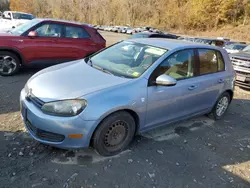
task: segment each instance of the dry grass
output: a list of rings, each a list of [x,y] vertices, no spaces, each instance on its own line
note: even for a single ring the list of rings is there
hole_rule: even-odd
[[[239,26],[235,27],[231,26],[226,26],[222,28],[217,30],[213,30],[204,32],[198,32],[193,30],[189,31],[182,31],[178,30],[172,31],[172,32],[185,35],[190,35],[200,37],[221,37],[230,38],[231,40],[242,41],[250,43],[250,25],[245,25],[247,26]]]

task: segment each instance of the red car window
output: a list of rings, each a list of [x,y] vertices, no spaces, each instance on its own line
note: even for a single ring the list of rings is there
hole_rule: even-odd
[[[90,37],[88,33],[83,28],[79,27],[69,26],[64,27],[66,28],[65,34],[66,38],[88,38]]]

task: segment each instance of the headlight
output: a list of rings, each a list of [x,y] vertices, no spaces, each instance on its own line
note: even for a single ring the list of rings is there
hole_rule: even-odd
[[[47,103],[46,103],[42,106],[42,110],[46,113],[53,115],[62,116],[73,116],[77,115],[83,111],[87,105],[87,102],[84,100],[77,99],[73,100],[70,100],[58,101]]]

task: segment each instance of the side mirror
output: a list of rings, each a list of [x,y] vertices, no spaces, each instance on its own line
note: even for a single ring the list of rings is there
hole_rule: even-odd
[[[38,33],[35,31],[31,31],[28,33],[28,37],[35,38],[33,37],[38,37]]]
[[[156,83],[157,85],[168,86],[172,86],[176,85],[177,81],[177,80],[167,75],[163,74],[159,76],[156,78]]]

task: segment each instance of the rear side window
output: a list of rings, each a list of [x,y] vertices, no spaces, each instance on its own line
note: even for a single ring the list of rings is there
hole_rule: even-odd
[[[198,49],[198,53],[200,62],[200,68],[199,66],[200,74],[201,75],[212,73],[215,73],[221,71],[223,71],[225,68],[224,62],[221,53],[215,50],[207,49]]]
[[[88,38],[90,37],[88,33],[81,27],[67,26],[65,26],[65,37],[68,38]]]

